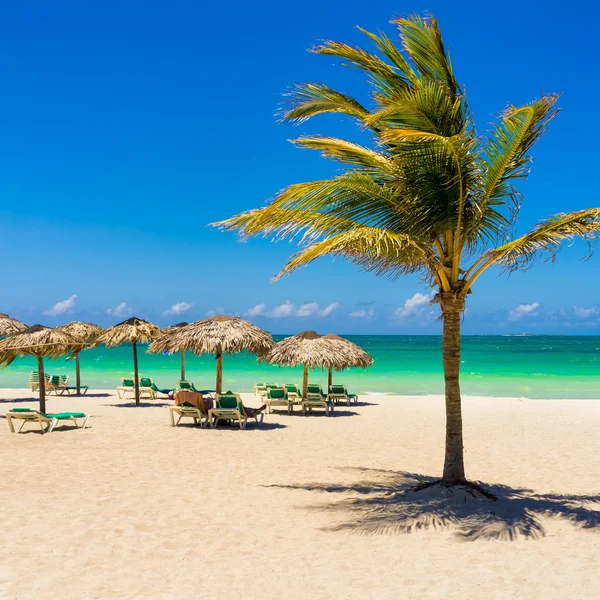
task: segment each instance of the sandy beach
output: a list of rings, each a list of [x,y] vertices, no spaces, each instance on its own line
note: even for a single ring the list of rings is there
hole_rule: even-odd
[[[482,482],[500,498],[494,504],[403,493],[407,486],[439,475],[443,456],[444,409],[442,397],[363,396],[358,406],[339,406],[334,417],[268,414],[262,427],[250,424],[247,429],[201,429],[188,425],[170,427],[167,401],[148,401],[141,408],[117,399],[113,392],[92,391],[85,397],[50,397],[47,411],[82,410],[91,414],[89,429],[74,431],[65,427],[43,436],[30,425],[30,434],[11,434],[4,419],[0,423],[3,522],[0,543],[0,597],[8,599],[155,598],[446,598],[600,598],[600,400],[527,400],[469,397],[463,399],[468,477]],[[1,389],[0,410],[38,405],[29,390]],[[244,393],[246,404],[257,405],[257,397]]]

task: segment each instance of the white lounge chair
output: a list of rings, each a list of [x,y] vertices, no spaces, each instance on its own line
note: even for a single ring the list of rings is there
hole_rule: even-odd
[[[11,410],[5,415],[11,432],[15,434],[15,429],[13,423],[13,419],[22,421],[17,433],[21,431],[27,422],[39,423],[42,434],[52,432],[58,423],[61,421],[69,420],[73,422],[76,428],[85,428],[90,417],[84,413],[80,412],[42,413],[36,410],[24,408],[21,409],[17,408]],[[84,419],[83,424],[79,426],[78,419]],[[43,429],[46,425],[46,430]]]

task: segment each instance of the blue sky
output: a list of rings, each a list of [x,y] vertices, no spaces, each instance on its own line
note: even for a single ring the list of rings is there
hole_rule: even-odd
[[[26,321],[53,325],[80,318],[108,325],[133,313],[163,325],[222,312],[244,315],[277,334],[309,328],[344,333],[438,333],[440,325],[426,301],[429,290],[410,276],[393,282],[360,272],[352,265],[324,260],[273,284],[269,281],[296,247],[258,239],[242,244],[206,224],[263,204],[281,188],[291,183],[331,176],[340,166],[287,142],[301,133],[324,133],[357,139],[356,129],[339,117],[321,117],[301,127],[278,124],[275,114],[283,92],[296,81],[321,81],[364,99],[365,85],[357,72],[334,66],[333,60],[305,52],[320,37],[362,43],[356,24],[393,33],[392,16],[429,11],[437,17],[481,130],[509,103],[525,103],[543,91],[562,91],[561,113],[534,152],[535,162],[530,179],[520,187],[526,196],[519,224],[519,232],[551,213],[600,205],[592,180],[597,170],[598,120],[594,118],[600,84],[596,75],[600,53],[595,43],[598,9],[591,3],[570,3],[568,12],[551,4],[522,3],[446,2],[331,1],[226,3],[128,1],[93,3],[71,2],[23,2],[4,5],[0,28],[0,67],[2,72],[0,159],[0,251],[3,258],[0,309]],[[555,264],[538,264],[531,271],[506,278],[493,271],[482,277],[470,297],[464,332],[600,333],[598,255],[584,263],[585,245],[577,243],[565,250]]]

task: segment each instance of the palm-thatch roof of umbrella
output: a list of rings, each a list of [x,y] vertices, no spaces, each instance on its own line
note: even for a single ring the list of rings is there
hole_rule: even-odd
[[[39,384],[40,410],[45,413],[45,379],[43,361],[44,357],[56,358],[82,349],[82,342],[65,332],[36,324],[20,332],[0,341],[0,365],[8,365],[18,356],[32,355],[36,357],[38,362]]]
[[[96,339],[104,332],[103,328],[97,325],[91,323],[79,321],[75,321],[58,327],[56,329],[67,333],[89,346],[95,343]],[[80,357],[80,350],[74,353],[76,369],[76,393],[78,396],[81,392]]]
[[[259,360],[273,364],[277,364],[284,367],[303,365],[304,369],[303,376],[303,394],[305,398],[308,379],[308,368],[320,368],[329,370],[329,385],[331,385],[331,370],[341,370],[351,367],[360,366],[364,367],[372,365],[373,358],[355,344],[334,334],[320,335],[314,331],[305,331],[286,338],[275,345],[266,355],[262,356]]]
[[[275,344],[270,334],[251,323],[238,317],[218,315],[172,330],[167,336],[161,336],[149,346],[148,353],[161,353],[165,351],[178,352],[190,351],[197,355],[204,354],[216,354],[217,364],[216,391],[220,394],[222,385],[222,355],[248,351],[255,354],[261,355],[269,350]]]
[[[322,338],[330,340],[338,346],[338,353],[345,363],[344,368],[359,367],[365,368],[373,365],[373,358],[359,346],[348,340],[335,334],[326,334]],[[328,379],[328,386],[332,386],[332,368],[329,368]]]
[[[115,347],[125,343],[131,343],[133,348],[135,399],[137,405],[139,405],[139,382],[138,371],[137,344],[150,342],[160,334],[160,328],[157,326],[145,320],[133,316],[111,327],[98,337],[95,342],[96,345],[104,344],[108,347]]]
[[[0,313],[0,337],[6,336],[21,332],[27,329],[29,327],[27,325],[16,319],[10,317],[4,313]]]

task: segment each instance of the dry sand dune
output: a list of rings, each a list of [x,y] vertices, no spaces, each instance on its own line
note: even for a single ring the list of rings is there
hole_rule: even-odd
[[[468,474],[499,495],[496,504],[405,493],[408,486],[439,474],[443,451],[444,413],[442,397],[367,396],[359,406],[338,407],[335,417],[268,415],[262,428],[202,430],[190,426],[170,427],[166,405],[157,400],[137,409],[102,391],[83,398],[51,397],[47,411],[84,410],[93,415],[86,431],[59,430],[50,434],[10,434],[5,422],[0,421],[2,532],[0,536],[0,597],[8,599],[161,598],[323,598],[461,598],[600,598],[600,402],[465,398],[464,408]],[[0,414],[15,406],[36,406],[27,390],[0,390]],[[249,404],[257,404],[251,395],[243,396]]]

